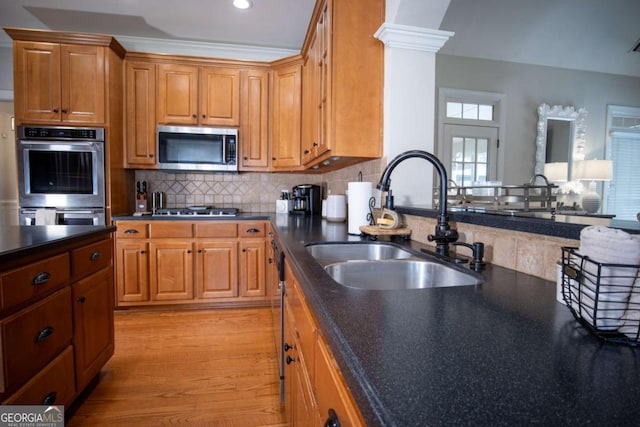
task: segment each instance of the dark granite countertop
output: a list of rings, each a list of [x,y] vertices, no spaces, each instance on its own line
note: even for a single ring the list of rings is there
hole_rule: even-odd
[[[107,232],[115,231],[115,227],[109,226],[67,225],[50,225],[48,226],[0,226],[0,262],[4,262],[27,255],[39,250],[54,248],[58,245],[67,244],[94,235]]]
[[[112,221],[127,220],[142,220],[146,221],[169,220],[183,221],[204,220],[266,220],[270,219],[271,213],[242,213],[242,212],[235,216],[213,215],[153,215],[149,214],[139,215],[120,215],[112,216]]]
[[[572,426],[595,425],[637,425],[640,418],[640,350],[628,346],[604,343],[580,327],[565,306],[555,300],[555,283],[490,264],[483,273],[485,280],[481,285],[397,291],[370,291],[346,288],[334,282],[304,248],[305,242],[359,240],[358,236],[348,236],[346,223],[330,223],[317,218],[272,215],[278,238],[288,253],[287,261],[298,275],[305,295],[353,394],[369,426],[554,425]],[[424,245],[409,241],[408,246],[417,251]]]

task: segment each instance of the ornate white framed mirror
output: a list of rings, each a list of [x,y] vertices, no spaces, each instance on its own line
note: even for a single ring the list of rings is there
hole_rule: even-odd
[[[536,145],[535,174],[543,174],[545,163],[554,163],[567,162],[567,180],[571,182],[572,174],[572,165],[575,161],[583,160],[586,134],[586,125],[587,109],[568,106],[541,104],[538,108],[538,117]]]

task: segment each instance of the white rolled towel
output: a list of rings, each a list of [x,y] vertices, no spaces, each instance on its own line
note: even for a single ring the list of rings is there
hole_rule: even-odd
[[[585,228],[581,231],[579,253],[598,263],[611,264],[616,265],[602,266],[598,272],[598,264],[586,261],[583,267],[583,278],[580,296],[574,289],[573,309],[579,310],[580,315],[599,329],[606,330],[619,329],[627,317],[630,318],[635,315],[629,309],[629,304],[638,275],[638,269],[625,267],[621,265],[640,265],[640,236],[630,234],[622,230],[601,226],[591,226]],[[640,296],[638,296],[638,309],[640,309]],[[636,310],[638,319],[640,319],[640,312]]]

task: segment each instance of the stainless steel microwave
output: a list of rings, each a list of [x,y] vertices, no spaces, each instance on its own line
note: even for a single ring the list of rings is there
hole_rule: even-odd
[[[237,148],[238,130],[233,128],[192,127],[181,126],[157,126],[157,145],[158,165],[161,170],[203,171],[224,172],[237,172]]]

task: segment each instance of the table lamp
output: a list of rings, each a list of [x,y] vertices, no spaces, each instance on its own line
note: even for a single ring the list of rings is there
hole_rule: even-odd
[[[582,208],[589,213],[594,214],[600,209],[601,203],[600,197],[596,190],[596,181],[608,181],[612,179],[613,173],[613,165],[611,160],[583,160],[576,163],[576,176],[578,180],[585,181],[590,181],[588,190],[582,197]]]

